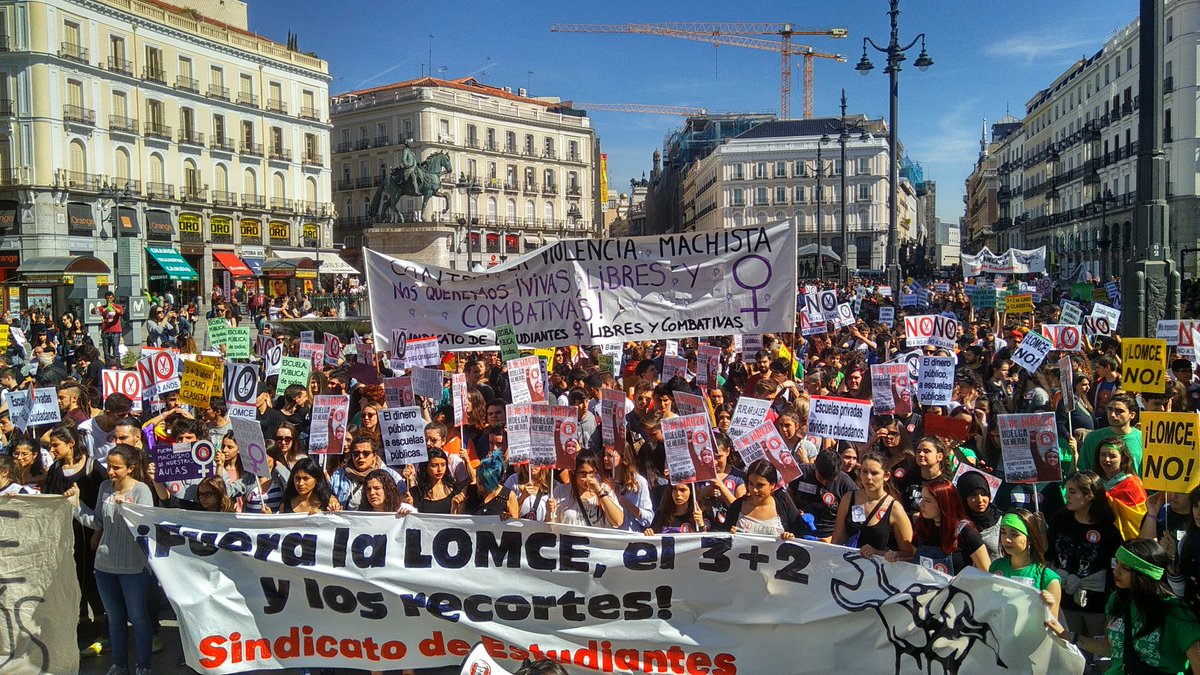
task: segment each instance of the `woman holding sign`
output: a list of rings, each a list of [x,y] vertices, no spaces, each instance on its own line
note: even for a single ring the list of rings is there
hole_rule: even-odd
[[[613,486],[600,478],[604,466],[594,453],[586,450],[579,453],[568,484],[555,486],[553,497],[548,504],[548,521],[562,524],[617,528],[624,523],[624,512],[615,495]]]
[[[730,505],[726,522],[722,525],[713,524],[716,528],[734,533],[738,532],[776,536],[788,541],[804,531],[803,524],[798,510],[785,490],[776,490],[775,486],[779,484],[780,478],[776,467],[768,459],[759,459],[750,464],[746,472],[747,494]]]
[[[832,543],[858,549],[863,556],[882,555],[888,560],[911,559],[913,552],[911,522],[903,506],[894,495],[888,492],[890,473],[887,468],[887,458],[880,454],[873,452],[865,455],[859,465],[858,474],[860,489],[843,497],[840,503]]]

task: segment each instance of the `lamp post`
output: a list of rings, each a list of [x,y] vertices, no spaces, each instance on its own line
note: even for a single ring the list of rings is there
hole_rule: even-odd
[[[1108,253],[1110,247],[1114,242],[1109,238],[1107,230],[1108,226],[1107,219],[1107,207],[1110,202],[1115,203],[1115,198],[1110,189],[1104,189],[1094,197],[1094,203],[1099,203],[1101,210],[1101,217],[1100,232],[1101,239],[1097,242],[1103,251],[1101,262],[1101,268],[1100,273],[1102,280],[1110,274],[1109,256]]]
[[[461,174],[459,180],[456,184],[456,188],[464,190],[467,195],[467,216],[464,220],[461,216],[458,220],[459,226],[465,226],[466,230],[467,256],[467,271],[471,271],[472,256],[470,236],[472,232],[472,228],[475,223],[475,219],[472,214],[472,205],[475,198],[484,191],[473,176],[469,178]]]
[[[818,141],[817,146],[816,177],[816,231],[817,235],[815,261],[815,272],[818,282],[823,281],[822,259],[823,219],[823,187],[822,180],[824,173],[824,165],[822,155],[823,144],[830,142],[828,135],[822,135]]]
[[[844,88],[841,94],[840,116],[836,127],[832,129],[837,135],[837,142],[840,147],[840,157],[842,168],[840,179],[840,198],[841,220],[840,226],[841,244],[839,252],[841,263],[839,279],[842,286],[848,285],[850,277],[850,266],[848,260],[848,238],[847,215],[847,145],[852,133],[858,133],[860,141],[865,143],[873,139],[866,127],[856,123],[848,124],[846,118],[847,102]],[[822,142],[828,142],[828,136],[822,136]]]
[[[100,193],[101,197],[113,200],[111,228],[112,228],[115,246],[113,261],[113,282],[116,294],[119,298],[132,296],[133,290],[129,288],[123,288],[120,279],[120,273],[127,268],[120,264],[120,254],[121,228],[119,212],[121,203],[129,197],[132,193],[127,184],[121,187],[105,182]]]
[[[875,67],[866,54],[868,45],[887,56],[887,64],[885,71],[889,76],[890,95],[889,99],[889,214],[886,261],[886,276],[893,289],[893,301],[899,305],[899,282],[897,226],[898,156],[898,78],[902,62],[906,60],[905,52],[920,42],[921,50],[914,64],[920,70],[925,70],[934,63],[925,49],[925,34],[921,33],[904,47],[900,45],[898,32],[899,0],[889,0],[890,40],[886,47],[881,47],[868,37],[864,38],[862,56],[855,69],[865,76]]]

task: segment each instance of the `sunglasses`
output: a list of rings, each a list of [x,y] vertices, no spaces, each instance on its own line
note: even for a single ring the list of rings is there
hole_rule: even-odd
[[[363,418],[374,418],[378,417],[377,413],[371,412],[363,412],[362,415]]]
[[[350,456],[365,457],[374,455],[376,453],[373,451],[352,451],[348,453]]]
[[[288,436],[276,436],[273,440],[280,442],[293,442],[295,438]]]

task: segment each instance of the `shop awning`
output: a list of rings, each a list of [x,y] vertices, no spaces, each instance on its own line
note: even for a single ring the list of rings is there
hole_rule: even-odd
[[[320,274],[360,275],[361,273],[335,253],[327,251],[289,251],[276,249],[273,253],[284,260],[293,260],[308,259],[320,263],[318,270]]]
[[[242,278],[255,276],[254,272],[233,252],[229,251],[218,251],[214,250],[212,254],[214,258],[228,271],[236,278]]]
[[[0,200],[0,232],[14,230],[19,223],[19,203],[14,200]]]
[[[254,276],[263,276],[263,264],[266,259],[253,257],[245,257],[241,259],[251,271]]]
[[[198,273],[183,258],[178,250],[169,247],[149,246],[146,250],[166,275],[166,278],[172,281],[196,281],[199,277]]]
[[[175,231],[171,213],[159,210],[146,210],[147,229],[148,234],[152,234],[166,237],[170,237],[174,235]]]
[[[268,277],[279,278],[291,277],[312,279],[317,277],[314,259],[302,254],[297,257],[286,258],[282,257],[274,257],[266,259],[262,266],[263,273]]]
[[[79,274],[107,275],[110,271],[109,266],[103,261],[92,256],[52,256],[31,258],[21,262],[15,273],[21,275],[22,281],[50,283],[69,283],[67,279]]]

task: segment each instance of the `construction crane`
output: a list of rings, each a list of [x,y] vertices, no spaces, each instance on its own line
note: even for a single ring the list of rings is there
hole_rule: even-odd
[[[798,35],[817,35],[835,38],[846,38],[849,32],[843,28],[811,29],[796,29],[791,23],[705,22],[668,22],[662,23],[610,24],[553,24],[551,32],[614,33],[656,35],[706,42],[719,46],[726,45],[777,52],[782,56],[780,117],[786,119],[791,116],[791,60],[793,56],[804,56],[804,117],[811,118],[813,114],[813,62],[815,58],[826,58],[845,63],[846,59],[843,55],[821,53],[808,46],[793,44],[792,37]],[[778,42],[761,38],[747,37],[752,35],[777,35],[781,38]]]
[[[562,105],[580,110],[666,115],[674,115],[688,117],[707,114],[707,110],[703,108],[625,103],[589,103],[566,101]]]

